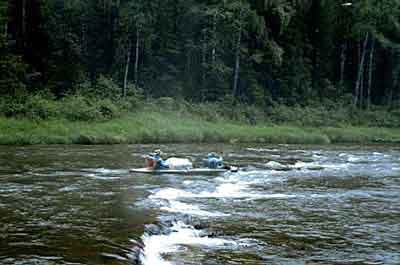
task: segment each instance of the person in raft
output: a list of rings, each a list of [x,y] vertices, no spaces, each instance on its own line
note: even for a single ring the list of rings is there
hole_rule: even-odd
[[[223,164],[223,158],[212,152],[208,154],[206,159],[203,160],[203,166],[207,168],[216,169],[220,169],[225,168]]]
[[[145,157],[146,165],[148,168],[155,169],[167,169],[169,168],[169,164],[161,157],[162,155],[162,153],[160,149],[158,149],[151,153]]]

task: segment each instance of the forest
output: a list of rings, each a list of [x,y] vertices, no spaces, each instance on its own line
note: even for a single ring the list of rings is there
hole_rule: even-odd
[[[233,110],[253,108],[258,111],[244,111],[251,123],[256,112],[277,122],[294,121],[319,112],[334,116],[341,109],[349,123],[368,112],[362,124],[394,127],[398,126],[400,119],[400,0],[220,0],[46,0],[12,0],[0,2],[0,15],[0,117],[24,117],[44,119],[61,116],[71,120],[90,120],[110,116],[125,109],[134,110],[143,102],[177,102],[199,106],[204,105]],[[298,118],[295,113],[302,113]]]

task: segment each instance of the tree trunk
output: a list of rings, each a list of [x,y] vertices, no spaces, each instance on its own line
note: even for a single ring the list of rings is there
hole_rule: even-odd
[[[387,104],[390,109],[392,107],[393,95],[393,89],[392,87],[388,88],[390,89],[387,97]]]
[[[192,90],[194,86],[193,83],[193,76],[191,70],[192,60],[191,55],[192,57],[192,52],[191,48],[192,46],[191,44],[186,50],[186,60],[185,71],[185,75],[187,79],[187,81],[191,89],[192,87]]]
[[[213,36],[212,55],[212,65],[214,65],[216,60],[216,44],[217,38],[216,34],[217,20],[217,10],[214,14],[213,19]]]
[[[346,59],[347,44],[346,42],[342,45],[342,49],[340,57],[341,58],[340,69],[340,79],[339,83],[340,87],[343,87],[344,79],[344,74]]]
[[[361,109],[363,107],[364,97],[364,78],[365,72],[364,74],[364,69],[362,69],[362,73],[359,86],[359,101],[358,103]],[[365,62],[365,59],[364,60]]]
[[[4,39],[7,40],[8,38],[8,20],[7,18],[5,23],[4,30]]]
[[[131,51],[132,45],[130,41],[129,41],[127,53],[126,63],[125,70],[124,78],[123,91],[123,97],[126,97],[127,87],[128,79],[129,67],[130,63]]]
[[[371,101],[371,92],[372,78],[373,64],[373,60],[375,49],[375,40],[373,37],[372,41],[370,54],[369,59],[368,77],[368,81],[367,96],[367,109],[371,108],[370,107]]]
[[[135,58],[134,75],[134,82],[137,87],[138,78],[138,74],[139,56],[139,47],[140,41],[139,43],[140,37],[140,32],[138,27],[136,30],[136,41]]]
[[[206,38],[206,34],[204,31],[203,36],[202,50],[201,69],[202,73],[201,78],[202,85],[201,92],[201,101],[204,101],[205,99],[206,81],[206,53],[207,49]]]
[[[235,60],[234,78],[233,83],[233,90],[232,94],[234,99],[235,99],[237,92],[238,83],[240,67],[240,50],[241,46],[242,30],[242,10],[240,13],[239,20],[240,18],[239,25],[238,34],[237,38]]]
[[[364,65],[366,50],[367,43],[368,41],[369,33],[367,32],[364,40],[361,57],[358,70],[357,79],[355,88],[354,105],[355,106],[357,106],[358,102],[360,88],[363,81]]]
[[[87,36],[86,38],[87,31],[87,27],[86,29],[87,25],[83,22],[81,22],[81,45],[83,54],[87,54]]]
[[[26,24],[25,20],[26,18],[26,0],[22,0],[21,3],[21,35],[22,47],[25,47],[25,42]]]
[[[394,61],[392,71],[392,84],[389,88],[388,95],[386,100],[388,107],[392,107],[392,102],[394,97],[396,97],[398,89],[399,84],[400,72],[400,65],[398,60],[399,60],[400,55],[397,51],[392,49],[391,54],[392,57]]]
[[[396,95],[398,95],[398,78],[397,76],[393,82],[393,84],[390,88],[389,94],[387,98],[387,104],[390,109],[392,107],[393,99],[394,97],[396,100]],[[398,100],[398,97],[397,98]]]

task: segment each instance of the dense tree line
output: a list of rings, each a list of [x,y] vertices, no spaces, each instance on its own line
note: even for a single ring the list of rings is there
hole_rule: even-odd
[[[147,97],[176,97],[195,102],[226,100],[267,107],[275,102],[290,105],[303,105],[330,100],[349,104],[361,108],[369,108],[371,104],[395,107],[400,99],[400,0],[354,0],[352,4],[341,0],[109,0],[11,0],[0,4],[0,95],[15,100],[20,95],[32,94],[42,91],[50,91],[58,98],[77,92],[112,98],[121,97],[140,91]],[[101,85],[108,82],[110,86]]]

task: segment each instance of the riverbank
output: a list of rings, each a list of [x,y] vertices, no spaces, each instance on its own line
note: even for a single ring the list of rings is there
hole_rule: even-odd
[[[308,127],[289,125],[276,125],[265,123],[258,123],[254,125],[238,121],[220,120],[208,121],[201,116],[184,112],[170,111],[165,112],[153,111],[141,111],[133,113],[127,113],[120,117],[106,121],[96,121],[88,122],[63,120],[65,119],[41,120],[6,118],[0,118],[0,145],[58,144],[122,144],[145,143],[198,143],[205,142],[209,143],[218,142],[234,143],[239,142],[249,142],[291,144],[318,144],[341,143],[372,143],[376,142],[387,143],[400,143],[400,129],[396,128],[361,127]]]

